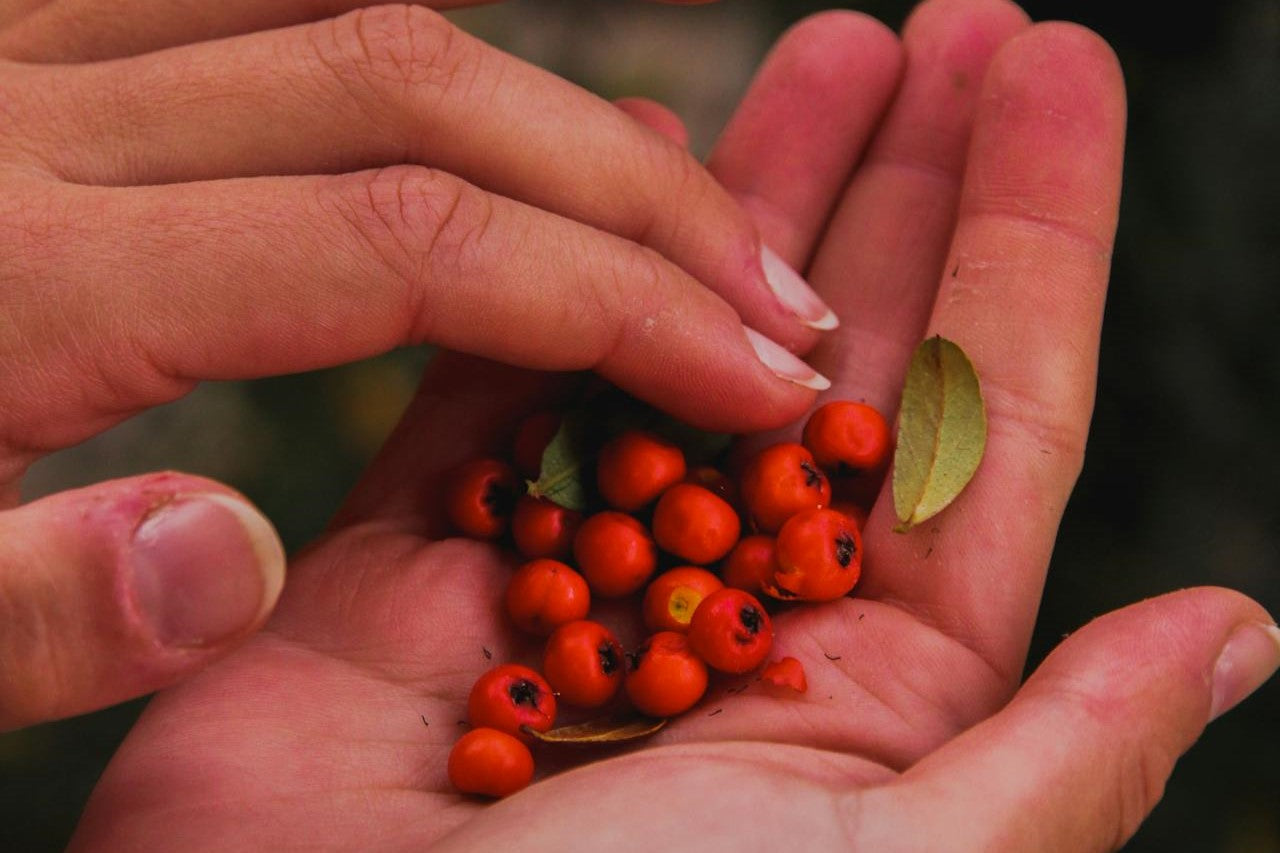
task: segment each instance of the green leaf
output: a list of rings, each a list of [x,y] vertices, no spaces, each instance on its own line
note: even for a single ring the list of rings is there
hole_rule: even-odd
[[[557,432],[543,452],[539,480],[528,483],[527,491],[531,495],[548,499],[563,507],[580,512],[587,511],[590,495],[589,470],[584,470],[594,458],[600,444],[584,408],[565,415]]]
[[[607,716],[576,725],[560,727],[544,732],[538,732],[526,726],[521,728],[525,733],[544,743],[580,745],[614,744],[627,742],[651,736],[666,725],[668,719],[630,716]]]
[[[977,469],[985,450],[986,434],[986,415],[978,377],[971,363],[959,346],[939,336],[923,341],[914,353],[904,386],[894,460],[893,487],[895,508],[900,524],[894,529],[904,532],[939,513],[963,490]]]

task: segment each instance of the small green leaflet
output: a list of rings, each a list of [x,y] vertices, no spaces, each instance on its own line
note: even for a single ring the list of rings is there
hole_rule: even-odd
[[[536,497],[543,497],[569,509],[585,512],[593,501],[595,488],[594,461],[600,449],[608,439],[628,429],[638,429],[650,431],[680,446],[690,466],[713,461],[729,446],[732,436],[699,430],[682,423],[616,389],[608,389],[587,397],[563,418],[560,428],[544,451],[539,480],[528,484],[528,493]]]
[[[589,499],[589,491],[582,469],[585,462],[595,456],[600,444],[583,409],[565,414],[560,427],[543,453],[539,479],[528,484],[527,490],[530,495],[548,499],[565,508],[580,512],[587,510]]]
[[[984,454],[987,428],[985,409],[978,377],[968,357],[956,344],[939,336],[921,342],[913,355],[903,391],[894,461],[893,488],[895,509],[900,522],[895,531],[904,532],[939,513],[960,493],[973,476]]]

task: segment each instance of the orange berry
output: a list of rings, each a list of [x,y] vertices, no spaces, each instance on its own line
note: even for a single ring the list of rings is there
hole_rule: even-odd
[[[642,614],[646,627],[653,632],[667,630],[681,632],[687,631],[690,619],[702,600],[708,595],[725,586],[719,577],[700,567],[686,566],[672,569],[656,577],[647,587],[642,606]]]
[[[563,624],[585,618],[590,608],[590,593],[586,580],[569,566],[556,560],[542,558],[525,563],[510,577],[504,598],[507,613],[518,628],[534,635],[546,636]]]
[[[831,509],[815,509],[798,514],[787,521],[778,533],[776,549],[778,568],[772,585],[766,586],[766,592],[775,597],[788,600],[825,601],[837,599],[847,594],[859,580],[861,566],[862,542],[858,525],[844,514]]]
[[[678,446],[653,434],[637,430],[628,430],[612,438],[601,448],[597,462],[597,482],[601,496],[611,507],[630,512],[640,509],[655,500],[667,489],[684,478],[686,471],[685,456]]]
[[[748,514],[759,531],[770,533],[776,532],[789,517],[803,510],[826,506],[831,498],[831,485],[808,450],[799,444],[781,443],[765,449],[750,460],[742,477],[742,495]]]
[[[741,529],[737,512],[725,501],[703,487],[686,483],[680,483],[673,486],[663,494],[654,510],[652,525],[654,538],[662,549],[690,563],[705,565],[722,558],[737,542]]]
[[[480,727],[468,731],[456,742],[449,755],[447,767],[448,776],[452,785],[461,792],[498,798],[507,796],[527,786],[532,780],[534,769],[533,755],[524,743],[507,733],[492,728]]]
[[[530,668],[515,664],[502,664],[484,673],[474,684],[468,699],[468,713],[472,726],[493,728],[524,739],[521,727],[527,726],[537,731],[546,731],[553,725],[556,712],[556,701],[551,688],[540,674]]]
[[[561,506],[548,499],[535,497],[525,494],[518,499],[510,524],[512,534],[517,550],[524,556],[530,559],[544,557],[563,559],[571,555],[573,539],[582,520],[582,513]]]
[[[774,537],[766,534],[756,534],[740,539],[728,556],[722,567],[721,574],[725,586],[736,588],[755,594],[762,593],[765,583],[772,583],[777,569]]]
[[[670,717],[686,711],[701,699],[707,689],[708,675],[706,665],[692,650],[684,634],[673,632],[660,632],[648,638],[631,657],[632,664],[624,683],[627,694],[633,705],[642,713],[656,717]]]
[[[726,587],[706,597],[693,615],[688,634],[690,646],[710,667],[727,673],[740,674],[753,670],[765,660],[772,646],[773,632],[770,618],[758,600],[745,591]]]
[[[459,532],[476,539],[496,539],[505,532],[521,485],[515,471],[510,465],[495,459],[480,459],[465,463],[457,468],[450,477],[445,496],[445,509],[447,517]]]
[[[621,646],[611,631],[595,621],[581,620],[561,625],[548,639],[544,655],[543,670],[548,681],[564,702],[583,708],[595,708],[606,704],[616,693],[623,681],[625,662]]]
[[[837,401],[823,405],[812,413],[804,428],[802,442],[811,452],[819,465],[831,471],[843,466],[856,471],[870,471],[878,469],[887,462],[891,444],[890,428],[881,413],[867,404],[849,401]]]
[[[654,572],[657,564],[657,551],[653,540],[640,522],[622,512],[606,511],[587,518],[580,527],[574,541],[574,555],[578,566],[594,593],[605,598],[621,597],[639,590]]]

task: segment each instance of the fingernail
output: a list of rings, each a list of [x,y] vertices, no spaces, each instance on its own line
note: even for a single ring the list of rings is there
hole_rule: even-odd
[[[163,646],[201,647],[238,634],[262,618],[274,605],[284,583],[285,557],[282,544],[268,521],[245,502],[223,494],[182,495],[154,510],[135,530],[128,554],[137,611]]]
[[[1280,666],[1280,627],[1255,622],[1237,628],[1229,638],[1215,664],[1212,679],[1212,702],[1210,716],[1211,721],[1233,708],[1269,679]]]
[[[813,390],[822,391],[831,388],[831,382],[789,351],[760,333],[748,327],[744,327],[747,337],[760,361],[764,364],[778,377]]]
[[[761,262],[766,281],[776,298],[805,325],[816,330],[828,331],[839,326],[838,318],[832,310],[813,290],[804,279],[770,248],[763,246],[761,252]]]

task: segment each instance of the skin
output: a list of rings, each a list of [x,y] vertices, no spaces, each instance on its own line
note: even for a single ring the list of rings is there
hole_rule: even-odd
[[[908,355],[921,337],[939,332],[964,346],[984,380],[991,424],[987,455],[972,485],[935,523],[895,536],[890,498],[882,494],[866,526],[866,573],[859,597],[782,614],[775,655],[800,658],[810,679],[805,698],[785,701],[751,692],[713,699],[724,713],[684,715],[642,749],[555,773],[494,806],[455,795],[444,771],[470,681],[486,667],[481,647],[508,661],[532,652],[503,626],[498,600],[507,566],[489,545],[440,538],[439,485],[449,466],[500,446],[497,428],[567,392],[556,378],[451,355],[435,360],[405,421],[326,535],[297,557],[271,623],[237,652],[154,700],[102,778],[71,847],[214,849],[278,847],[500,849],[499,845],[644,850],[720,846],[903,849],[1078,850],[1118,847],[1152,807],[1173,764],[1213,715],[1237,703],[1275,668],[1259,638],[1272,620],[1257,604],[1225,589],[1182,590],[1105,616],[1076,632],[1021,686],[1021,668],[1061,511],[1080,468],[1095,379],[1097,346],[1119,190],[1125,96],[1114,56],[1096,36],[1064,23],[1031,26],[1014,6],[994,0],[930,0],[908,21],[900,43],[876,23],[855,14],[830,14],[791,31],[769,59],[711,159],[709,169],[752,215],[765,240],[808,276],[846,322],[812,357],[838,383],[831,397],[864,398],[891,414]],[[1215,664],[1225,648],[1253,650],[1232,668]]]
[[[811,349],[819,333],[780,301],[764,280],[759,229],[731,195],[677,143],[598,97],[462,34],[427,4],[379,6],[356,2],[189,3],[178,0],[0,0],[0,670],[0,729],[81,713],[165,686],[232,649],[263,623],[284,581],[283,549],[266,519],[230,488],[177,473],[101,484],[18,506],[23,474],[35,460],[190,391],[200,382],[274,375],[338,364],[424,341],[538,370],[589,370],[702,426],[736,430],[775,427],[801,415],[814,398],[815,372],[790,352]],[[257,531],[252,545],[212,536],[191,509],[183,525],[147,522],[184,499],[206,505],[223,501],[207,513],[230,525],[230,511]],[[165,582],[137,581],[138,539],[183,528],[187,537],[159,560]],[[242,588],[190,581],[220,570],[218,564],[245,568]],[[177,600],[187,612],[150,618],[143,604]],[[743,321],[777,344],[765,364]],[[201,625],[183,624],[202,604],[212,614],[214,598],[223,609]],[[206,555],[204,575],[181,566],[190,554]],[[262,556],[266,581],[251,579],[253,552]]]

